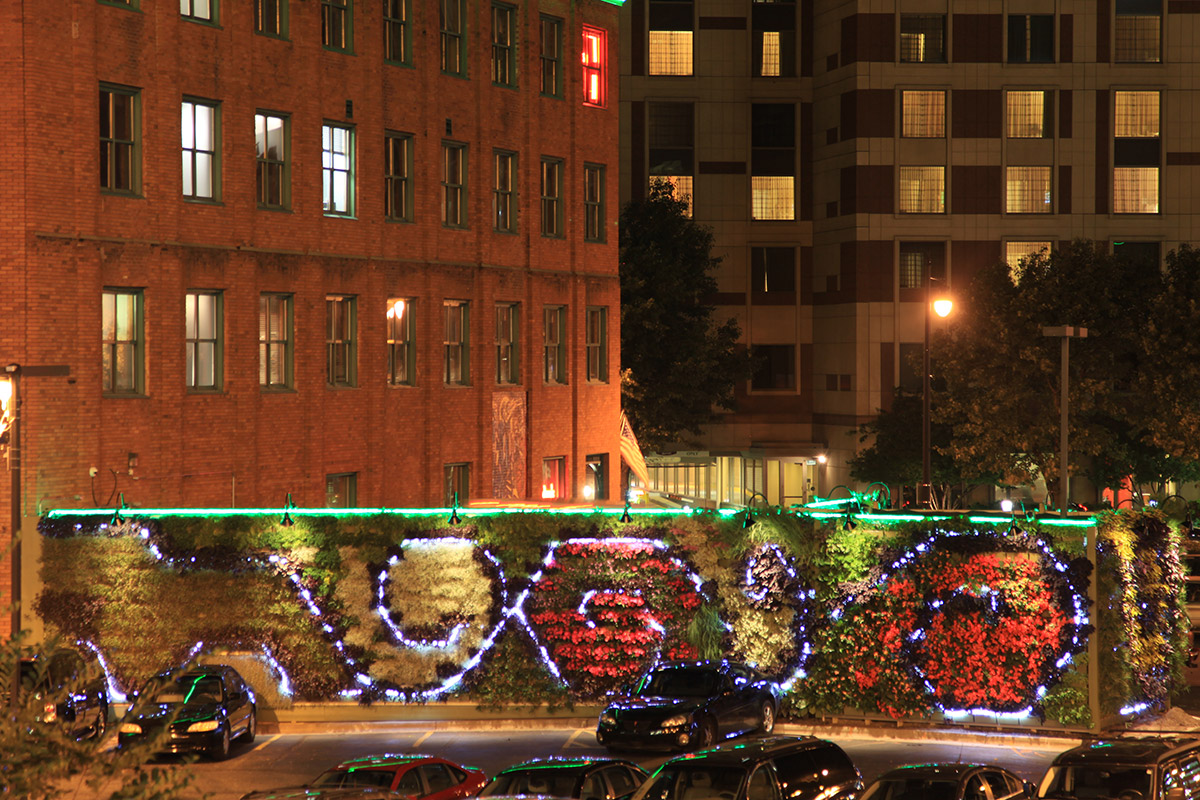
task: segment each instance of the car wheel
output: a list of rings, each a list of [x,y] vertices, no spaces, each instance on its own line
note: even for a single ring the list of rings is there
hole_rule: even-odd
[[[256,709],[252,706],[249,712],[246,729],[241,737],[241,741],[248,743],[252,743],[256,735]]]
[[[230,752],[231,740],[229,727],[227,723],[222,723],[218,733],[218,738],[216,742],[210,746],[209,753],[210,758],[215,761],[220,761],[228,758]]]
[[[761,733],[768,734],[772,732],[775,726],[775,713],[774,704],[768,700],[763,701],[760,716],[760,721],[758,729]]]
[[[712,720],[707,718],[702,720],[699,724],[694,742],[695,749],[705,749],[713,746],[716,740],[716,729]]]
[[[102,738],[107,728],[109,709],[107,701],[101,703],[96,721],[94,726],[94,730],[93,734],[94,738],[98,739]]]

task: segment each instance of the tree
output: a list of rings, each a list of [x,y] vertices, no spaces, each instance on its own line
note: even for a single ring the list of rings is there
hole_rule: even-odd
[[[686,202],[675,197],[670,183],[654,182],[644,200],[629,202],[620,216],[620,281],[621,289],[622,405],[644,447],[657,450],[675,441],[684,432],[698,434],[702,425],[714,419],[714,407],[732,408],[735,384],[750,377],[750,360],[745,350],[736,346],[741,331],[733,318],[719,324],[713,319],[715,307],[707,302],[718,288],[711,273],[721,261],[711,255],[713,236],[711,230],[689,219]]]
[[[950,425],[954,433],[946,450],[973,475],[1000,474],[1022,483],[1043,475],[1055,496],[1058,492],[1060,365],[1061,339],[1043,336],[1043,326],[1070,325],[1088,327],[1088,338],[1070,342],[1069,412],[1071,473],[1087,475],[1098,486],[1118,486],[1130,475],[1138,483],[1194,478],[1200,446],[1195,434],[1200,428],[1200,363],[1181,358],[1181,349],[1192,344],[1178,324],[1200,321],[1200,283],[1194,276],[1196,253],[1184,250],[1170,258],[1165,276],[1156,267],[1107,253],[1107,245],[1078,240],[1055,251],[1023,259],[1015,274],[1002,262],[983,269],[976,276],[949,329],[932,343],[936,369],[946,385],[936,398],[937,419]]]

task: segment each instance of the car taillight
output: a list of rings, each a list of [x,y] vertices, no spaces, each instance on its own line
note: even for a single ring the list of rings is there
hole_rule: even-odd
[[[42,717],[42,721],[48,723],[52,723],[56,721],[57,717],[57,708],[55,703],[48,702],[44,704]]]

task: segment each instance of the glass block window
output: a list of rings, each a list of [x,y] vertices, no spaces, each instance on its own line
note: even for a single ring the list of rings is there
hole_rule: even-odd
[[[1006,92],[1006,133],[1009,138],[1042,138],[1046,136],[1046,107],[1047,93],[1041,90],[1011,90]]]
[[[1052,167],[1048,166],[1008,166],[1006,170],[1006,213],[1053,213],[1051,178]]]
[[[901,213],[945,213],[945,166],[900,166],[899,171],[899,205]]]
[[[388,382],[392,385],[414,385],[416,370],[415,314],[412,298],[391,298],[387,300],[386,327],[388,358]]]
[[[1114,213],[1123,214],[1159,214],[1159,167],[1116,167],[1114,171]]]
[[[649,57],[648,74],[654,76],[689,76],[693,74],[693,31],[689,30],[676,31],[658,30],[650,30],[649,35]]]
[[[943,138],[945,134],[945,108],[946,92],[938,90],[904,90],[902,94],[902,136],[912,138]]]

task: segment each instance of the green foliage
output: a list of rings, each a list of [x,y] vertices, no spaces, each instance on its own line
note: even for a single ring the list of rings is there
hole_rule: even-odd
[[[1046,718],[1066,726],[1091,728],[1093,721],[1088,696],[1088,658],[1086,654],[1075,655],[1072,667],[1064,676],[1062,681],[1049,689],[1043,700],[1043,712]]]
[[[725,627],[716,608],[711,606],[703,606],[693,617],[686,628],[685,637],[688,643],[694,647],[700,659],[716,659],[724,657],[726,652]]]
[[[620,241],[622,405],[643,447],[654,451],[674,442],[684,432],[696,433],[713,418],[713,406],[732,408],[736,383],[750,376],[750,363],[746,351],[736,345],[741,332],[734,318],[721,323],[713,319],[715,308],[709,300],[718,287],[711,273],[721,260],[712,256],[713,232],[688,217],[686,201],[674,197],[671,185],[657,181],[650,186],[646,199],[627,203],[620,216]]]
[[[548,672],[526,636],[509,627],[501,634],[488,658],[478,671],[471,673],[467,680],[466,696],[484,710],[502,710],[510,706],[536,708],[545,703],[548,712],[563,708],[570,710],[574,708],[567,689]]]

